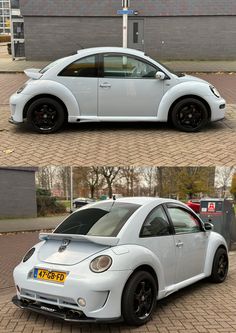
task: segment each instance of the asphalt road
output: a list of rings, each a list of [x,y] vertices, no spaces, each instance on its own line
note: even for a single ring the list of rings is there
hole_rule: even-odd
[[[227,280],[221,284],[212,284],[205,280],[197,283],[178,292],[158,302],[155,312],[151,321],[142,327],[135,328],[129,327],[123,324],[102,325],[92,324],[67,324],[60,321],[19,309],[11,303],[11,298],[15,293],[13,285],[12,274],[13,268],[18,264],[25,253],[30,247],[38,241],[38,232],[31,233],[23,233],[4,235],[0,235],[0,333],[10,333],[14,332],[23,333],[94,333],[103,332],[126,333],[130,332],[185,333],[236,333],[236,309],[235,305],[236,293],[236,252],[230,252],[230,268]]]
[[[200,165],[204,166],[217,165],[225,165],[229,166],[236,165],[236,96],[235,92],[236,74],[195,74],[214,84],[226,99],[228,106],[225,120],[216,123],[212,123],[199,133],[185,133],[177,131],[162,123],[114,123],[94,123],[70,124],[61,132],[51,135],[42,135],[31,132],[25,125],[18,127],[8,123],[9,113],[8,101],[10,94],[16,90],[26,79],[25,74],[0,74],[0,140],[1,144],[0,151],[0,165],[10,165],[14,166],[25,165],[37,166],[54,165],[82,165],[86,166],[97,165],[108,165],[161,166],[185,166]]]

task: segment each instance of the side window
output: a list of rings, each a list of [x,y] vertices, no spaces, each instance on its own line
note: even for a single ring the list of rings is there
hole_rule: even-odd
[[[114,77],[137,78],[155,78],[155,75],[157,71],[157,69],[153,66],[147,63],[133,57],[130,57],[122,55],[104,55],[104,77]]]
[[[152,210],[152,211],[148,216],[145,221],[143,225],[140,233],[140,237],[149,237],[160,236],[169,235],[170,233],[170,226],[166,215],[162,207],[160,206],[159,206]]]
[[[169,213],[174,226],[175,232],[176,234],[183,233],[189,233],[200,232],[201,230],[201,226],[199,220],[189,212],[185,211],[186,210],[176,207],[169,207],[168,210]]]
[[[96,61],[95,56],[91,56],[80,59],[74,62],[69,65],[64,69],[63,69],[59,75],[62,76],[84,77],[97,77],[98,71],[96,64]]]

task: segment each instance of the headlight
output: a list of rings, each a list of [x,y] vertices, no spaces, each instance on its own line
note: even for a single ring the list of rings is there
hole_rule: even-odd
[[[96,273],[100,273],[105,271],[109,269],[112,263],[112,258],[110,256],[104,255],[102,255],[97,257],[91,261],[90,266],[91,271],[95,272]]]
[[[23,262],[25,262],[32,256],[35,251],[35,248],[34,247],[30,249],[26,254],[23,259]]]
[[[220,97],[220,93],[218,91],[214,86],[210,86],[210,88],[212,92],[215,96],[219,98]]]
[[[22,92],[25,88],[27,84],[24,84],[23,86],[18,89],[16,93],[18,94]]]

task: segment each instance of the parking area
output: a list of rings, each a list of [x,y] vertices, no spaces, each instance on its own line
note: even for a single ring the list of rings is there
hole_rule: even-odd
[[[228,106],[225,120],[210,124],[202,131],[198,133],[185,133],[177,131],[162,123],[94,123],[70,124],[61,132],[51,135],[42,135],[30,132],[25,125],[18,127],[8,123],[9,113],[8,101],[10,94],[16,90],[27,78],[22,74],[0,74],[0,140],[1,144],[0,153],[0,165],[7,165],[66,165],[94,165],[95,161],[97,165],[130,165],[139,166],[143,165],[188,166],[199,164],[203,166],[216,165],[232,165],[236,163],[236,96],[235,92],[236,80],[236,74],[195,74],[213,83],[221,92],[226,99]]]
[[[64,322],[16,308],[11,302],[11,298],[14,294],[14,290],[12,276],[12,271],[15,266],[21,259],[24,254],[38,239],[38,232],[30,232],[28,233],[21,233],[4,235],[0,235],[0,265],[1,269],[0,282],[0,333],[7,333],[17,332],[22,333],[71,333],[120,332],[124,333],[131,332],[185,333],[216,333],[220,332],[229,333],[236,331],[236,309],[235,305],[236,291],[236,252],[230,252],[230,268],[228,278],[224,283],[216,285],[206,281],[202,281],[180,291],[157,303],[156,310],[151,321],[147,324],[141,327],[129,327],[123,324],[100,325],[96,324],[72,324]]]

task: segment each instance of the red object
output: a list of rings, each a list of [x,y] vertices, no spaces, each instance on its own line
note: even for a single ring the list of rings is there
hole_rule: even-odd
[[[198,201],[194,201],[190,200],[186,203],[194,212],[199,214],[200,212],[200,202]]]

